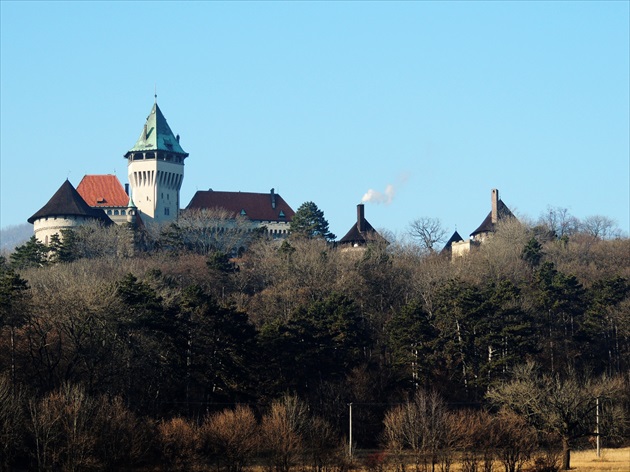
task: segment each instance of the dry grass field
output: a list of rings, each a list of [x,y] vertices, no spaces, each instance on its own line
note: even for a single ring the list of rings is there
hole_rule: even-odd
[[[579,451],[572,451],[571,456],[571,472],[630,472],[630,447],[615,449],[601,449],[601,458],[597,458],[595,449]],[[350,469],[359,472],[367,472],[375,470],[380,470],[386,472],[394,472],[396,469],[386,460],[382,468],[374,467],[366,467],[366,460],[359,461],[360,465],[355,463],[355,467]],[[450,468],[451,472],[462,472],[462,465],[459,461],[455,461]],[[506,469],[498,461],[494,463],[493,472],[502,472]],[[528,462],[523,468],[523,472],[532,471],[533,462]],[[405,469],[410,472],[414,472],[414,467],[410,464]]]
[[[600,458],[597,458],[595,450],[581,451],[576,451],[572,453],[571,460],[571,469],[580,472],[592,471],[607,472],[630,472],[630,447],[619,449],[602,449]]]

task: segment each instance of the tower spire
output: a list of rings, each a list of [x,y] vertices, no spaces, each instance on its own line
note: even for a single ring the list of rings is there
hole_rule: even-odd
[[[172,221],[176,219],[179,211],[179,194],[184,174],[184,161],[188,154],[182,148],[178,140],[170,128],[158,105],[155,102],[139,137],[133,148],[126,153],[128,175],[134,203],[137,207],[138,214],[142,214],[144,221]],[[158,93],[154,93],[155,101]]]

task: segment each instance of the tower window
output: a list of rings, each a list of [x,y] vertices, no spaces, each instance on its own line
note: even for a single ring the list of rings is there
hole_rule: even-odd
[[[164,214],[165,216],[169,216],[170,212],[169,210],[171,210],[167,207],[165,207],[164,210]]]

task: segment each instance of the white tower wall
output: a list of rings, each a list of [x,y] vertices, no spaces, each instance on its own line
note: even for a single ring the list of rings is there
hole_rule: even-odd
[[[170,162],[154,158],[148,159],[141,159],[129,160],[128,171],[128,177],[132,191],[134,202],[143,218],[149,217],[154,222],[174,221],[177,217],[179,208],[179,196],[184,174],[184,167],[183,163]]]

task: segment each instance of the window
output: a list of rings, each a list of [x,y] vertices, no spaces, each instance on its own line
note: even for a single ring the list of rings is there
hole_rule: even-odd
[[[165,207],[164,210],[164,214],[165,216],[169,216],[170,214],[170,209],[167,207]]]
[[[245,210],[243,208],[240,213],[241,216],[245,216],[246,214]]]

